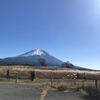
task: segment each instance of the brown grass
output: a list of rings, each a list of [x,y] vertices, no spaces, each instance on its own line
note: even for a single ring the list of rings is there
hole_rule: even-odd
[[[97,79],[98,81],[100,78],[100,71],[82,71],[78,70],[66,69],[62,70],[64,69],[57,69],[56,67],[54,68],[50,68],[44,67],[40,68],[38,67],[22,66],[0,66],[0,76],[1,78],[5,78],[6,77],[6,73],[9,68],[11,75],[10,73],[11,77],[11,78],[15,78],[16,77],[16,73],[18,73],[20,79],[30,79],[30,73],[31,71],[35,71],[36,79],[50,79],[52,77],[54,79],[77,79],[77,72],[79,75],[79,79],[83,79],[84,75],[85,72],[86,79],[93,80]]]

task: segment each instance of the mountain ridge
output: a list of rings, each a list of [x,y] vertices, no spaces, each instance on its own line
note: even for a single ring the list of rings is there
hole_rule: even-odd
[[[64,62],[60,60],[55,57],[52,56],[45,51],[41,49],[35,49],[30,51],[15,57],[11,57],[5,58],[2,60],[1,59],[1,63],[3,61],[7,63],[23,64],[27,64],[32,65],[41,66],[41,63],[42,61],[45,62],[46,67],[47,66],[59,66],[63,65],[61,64],[64,63]]]

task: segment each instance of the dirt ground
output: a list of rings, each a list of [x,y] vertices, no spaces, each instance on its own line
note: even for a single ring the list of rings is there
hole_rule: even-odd
[[[83,100],[80,95],[81,94],[77,93],[67,91],[63,92],[55,91],[48,91],[48,92],[45,98],[43,99],[46,100]]]

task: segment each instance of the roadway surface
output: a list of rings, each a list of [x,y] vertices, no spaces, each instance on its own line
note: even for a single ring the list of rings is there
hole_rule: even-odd
[[[31,84],[27,83],[29,84],[17,84],[5,83],[7,84],[0,83],[0,100],[84,100],[82,99],[81,99],[79,94],[70,92],[60,92],[56,90],[48,90],[44,97],[44,98],[41,99],[41,96],[43,91],[39,89],[39,86],[38,85],[34,85],[30,83]]]

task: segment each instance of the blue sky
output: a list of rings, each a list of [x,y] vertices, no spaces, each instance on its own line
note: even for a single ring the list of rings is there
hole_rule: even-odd
[[[0,0],[0,58],[3,58],[11,56],[15,56],[26,52],[36,48],[41,48],[45,50],[51,54],[64,61],[69,61],[76,65],[82,66],[84,67],[96,69],[100,69],[100,0]]]

